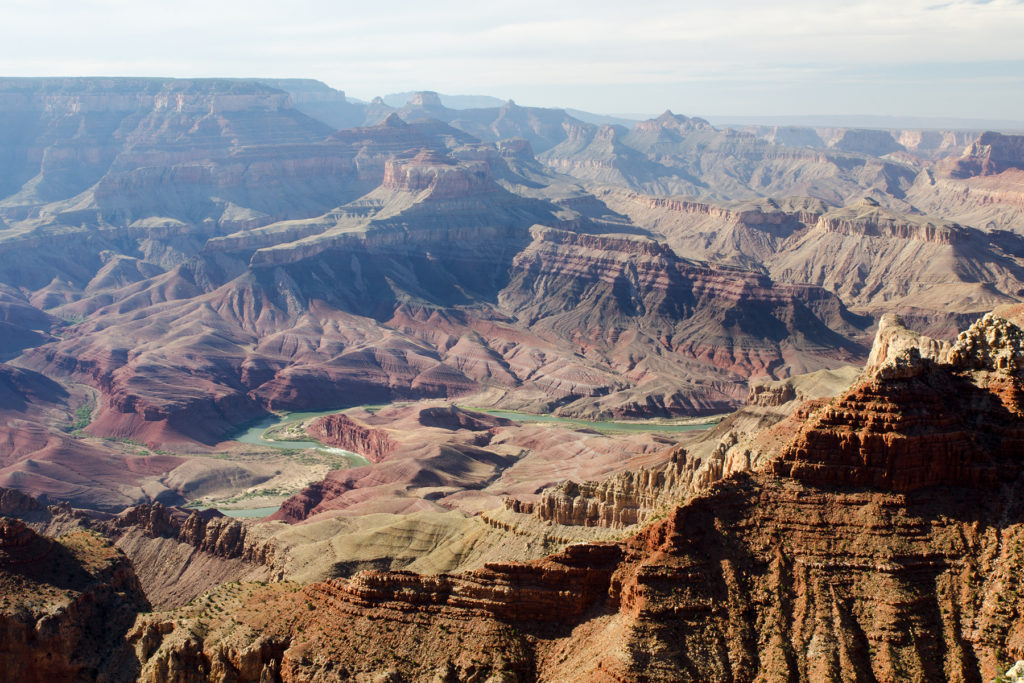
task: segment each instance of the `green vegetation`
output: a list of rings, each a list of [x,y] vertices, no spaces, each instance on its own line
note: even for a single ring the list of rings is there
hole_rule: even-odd
[[[65,429],[65,431],[74,435],[79,436],[83,436],[83,430],[91,423],[93,412],[95,408],[95,400],[91,398],[75,410],[74,415],[75,419]]]
[[[175,455],[174,451],[159,449],[151,449],[145,444],[139,441],[133,439],[107,436],[103,436],[103,440],[111,442],[123,444],[134,448],[133,454],[137,456],[162,455]]]

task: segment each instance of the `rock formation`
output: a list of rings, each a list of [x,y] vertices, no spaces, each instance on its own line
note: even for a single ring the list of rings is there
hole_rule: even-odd
[[[599,526],[615,528],[627,527],[647,521],[682,501],[690,494],[695,471],[701,462],[688,459],[685,451],[679,447],[671,453],[669,463],[659,468],[626,471],[599,482],[591,481],[579,483],[568,481],[542,492],[539,502],[523,503],[515,499],[506,499],[505,506],[516,512],[532,514],[542,520],[568,526]]]
[[[965,149],[961,158],[956,161],[948,173],[955,178],[967,178],[980,175],[994,175],[1010,169],[1024,170],[1024,136],[1016,135],[1004,135],[990,131],[982,134],[969,146]]]
[[[294,681],[336,676],[390,676],[396,680],[432,677],[625,681],[751,679],[842,680],[851,673],[883,680],[914,676],[988,680],[1024,656],[1014,595],[1023,588],[1024,509],[1016,492],[1024,470],[1018,457],[1024,437],[1024,332],[1015,322],[1016,308],[980,319],[949,346],[907,331],[890,317],[879,328],[870,366],[840,396],[805,402],[780,456],[760,471],[722,471],[681,506],[669,502],[694,480],[692,461],[679,449],[667,465],[614,476],[599,484],[569,485],[510,508],[554,521],[628,525],[660,507],[666,516],[620,542],[578,544],[537,562],[488,564],[470,573],[425,576],[406,571],[370,571],[301,587],[287,583],[226,585],[172,612],[145,615],[92,650],[112,653],[126,641],[132,649],[102,656],[96,665],[105,676],[132,670],[145,678],[203,676]],[[183,521],[159,505],[132,509],[114,524],[237,559],[250,545],[245,527],[194,513]],[[23,577],[16,558],[51,556],[57,546],[14,521],[4,523],[2,577]],[[780,381],[750,392],[750,409],[770,410],[815,395],[808,380]],[[29,662],[23,652],[11,660],[31,680],[38,670],[60,677],[67,670]],[[454,428],[449,412],[447,433],[471,438],[475,431]]]
[[[830,141],[829,146],[839,151],[865,154],[878,157],[904,150],[904,146],[897,142],[889,131],[860,129],[848,129],[841,132],[834,140]]]
[[[650,521],[705,490],[718,480],[733,473],[760,469],[781,453],[780,443],[792,438],[799,427],[791,413],[799,408],[819,404],[843,390],[858,377],[858,369],[850,366],[837,371],[824,370],[783,380],[752,383],[746,405],[716,425],[668,451],[666,463],[657,466],[628,470],[599,481],[566,481],[543,490],[538,499],[529,502],[510,497],[503,501],[506,509],[560,525],[623,528]],[[892,338],[898,334],[916,339],[915,335],[892,318],[884,318],[871,353],[878,355],[880,348],[893,348]]]
[[[678,680],[871,677],[986,678],[1023,653],[1015,624],[1020,510],[1016,502],[1024,380],[1016,305],[1024,295],[1024,170],[1020,136],[940,131],[725,128],[670,112],[632,126],[514,104],[455,111],[434,92],[415,93],[402,108],[356,102],[311,80],[0,79],[0,483],[39,499],[0,489],[1,526],[0,552],[6,665],[21,678],[299,679],[385,675],[393,678]],[[329,472],[338,459],[280,455],[225,442],[241,425],[277,412],[430,398],[439,403],[350,411],[312,421],[314,439],[366,455],[371,465]],[[575,427],[519,425],[452,406],[452,401],[579,418],[643,418],[739,411],[699,436],[609,435]],[[275,501],[290,495],[272,524],[254,524],[170,508],[214,489],[221,478],[238,491],[275,478]],[[138,590],[163,613],[142,618],[122,641]],[[950,345],[942,341],[968,317],[999,306]],[[22,645],[88,651],[43,661]],[[302,587],[277,580],[286,575],[331,580]],[[85,631],[106,619],[111,641]],[[866,359],[860,376],[835,366]],[[879,323],[870,357],[866,334]]]
[[[799,372],[858,357],[861,351],[855,343],[841,341],[833,330],[842,330],[855,337],[858,321],[847,313],[837,299],[820,289],[780,285],[761,275],[680,259],[665,245],[648,239],[578,234],[537,227],[533,230],[534,242],[517,256],[509,285],[502,291],[500,302],[508,310],[529,321],[532,329],[565,338],[586,354],[589,349],[608,349],[611,356],[636,359],[620,368],[626,379],[646,377],[649,366],[631,351],[646,338],[659,340],[663,358],[675,357],[686,363],[691,378],[699,362],[712,382],[731,373],[747,377],[772,373],[784,363],[778,344],[799,324],[802,337],[817,349],[829,348],[829,359],[817,358],[810,347],[800,354]],[[639,399],[631,387],[591,402],[606,406],[613,415],[636,417],[646,414],[670,415],[720,411],[724,397],[709,391],[708,381],[691,386],[688,378],[682,377],[665,396]],[[589,388],[582,380],[573,392],[585,394],[605,393],[604,388]],[[729,323],[749,318],[775,322],[759,326]],[[669,370],[661,362],[660,379],[666,378]],[[650,407],[653,401],[659,408],[656,414]],[[751,329],[750,335],[736,329]]]
[[[583,678],[608,681],[757,679],[842,680],[858,675],[893,681],[907,676],[989,680],[1024,655],[1015,596],[1024,583],[1020,569],[1024,512],[1015,490],[1024,471],[1020,462],[1019,360],[1024,350],[1024,332],[1006,319],[988,316],[964,333],[942,361],[921,358],[920,345],[910,344],[812,416],[781,460],[760,473],[734,473],[624,542],[570,547],[564,554],[526,565],[497,565],[459,576],[424,577],[404,572],[372,572],[310,586],[295,594],[265,588],[234,598],[241,625],[219,619],[203,642],[168,639],[140,665],[150,668],[188,652],[211,667],[226,642],[236,651],[257,642],[277,644],[253,669],[270,666],[285,680],[301,680],[336,671],[417,679],[439,673],[463,679],[500,675],[512,680]],[[252,609],[257,602],[270,602],[280,618],[270,621]],[[157,618],[145,621],[145,633],[160,631],[168,623]],[[894,323],[879,337],[893,350]],[[984,429],[965,430],[956,421]]]
[[[1016,455],[1024,442],[1023,381],[1020,370],[1024,331],[1011,322],[988,314],[962,334],[941,360],[942,347],[931,340],[912,339],[902,343],[894,341],[893,322],[879,330],[879,343],[873,353],[877,367],[869,367],[866,378],[846,394],[807,415],[806,426],[774,465],[775,472],[817,485],[867,486],[881,490],[904,491],[939,485],[965,485],[992,490],[1016,476],[1020,466]]]
[[[280,566],[282,559],[275,542],[261,534],[259,529],[240,520],[227,517],[214,510],[189,512],[178,508],[168,508],[156,503],[130,508],[111,520],[91,522],[92,526],[108,536],[133,564],[141,589],[154,607],[164,609],[180,607],[206,592],[223,584],[239,581],[265,581],[279,579],[283,572]]]
[[[397,447],[386,431],[366,427],[358,424],[346,415],[338,414],[316,419],[308,428],[308,433],[322,443],[353,451],[362,455],[372,462],[380,462]]]
[[[901,148],[888,131],[842,131],[840,138],[849,141],[825,150],[789,146],[769,141],[754,133],[729,129],[718,130],[705,121],[667,113],[660,117],[639,123],[630,131],[617,127],[574,127],[565,141],[539,154],[547,164],[591,184],[619,186],[649,194],[674,195],[720,200],[745,200],[760,197],[814,197],[831,202],[863,193],[866,188],[877,188],[899,194],[913,183],[915,172],[903,164],[863,153],[884,154]]]
[[[1023,287],[1016,239],[920,215],[901,198],[918,170],[839,147],[893,135],[835,130],[818,136],[835,143],[830,151],[794,148],[669,112],[635,127],[593,126],[558,112],[507,105],[491,110],[450,110],[427,91],[396,112],[375,104],[382,116],[373,125],[334,131],[302,113],[304,106],[347,107],[343,93],[305,81],[79,79],[6,82],[1,87],[10,116],[39,125],[38,155],[9,140],[13,157],[0,231],[0,270],[8,323],[18,326],[6,354],[22,353],[18,363],[63,381],[86,383],[101,393],[89,432],[159,446],[190,443],[211,447],[238,425],[274,410],[303,410],[370,401],[459,396],[495,388],[506,392],[505,407],[583,416],[639,417],[715,412],[738,406],[751,376],[779,377],[860,359],[868,319],[842,310],[844,303],[872,316],[895,309],[935,337],[958,325],[963,316],[1016,300]],[[660,195],[691,190],[700,200],[588,189],[595,179]],[[65,114],[81,124],[74,144],[53,139]],[[552,271],[548,282],[533,277],[538,267]],[[576,273],[594,286],[577,292]],[[746,197],[750,206],[716,203]],[[552,172],[551,167],[576,173],[576,180]],[[530,151],[544,149],[545,168]],[[775,299],[761,318],[763,297]],[[630,258],[607,255],[624,247]]]
[[[1011,594],[1021,585],[1013,541],[1020,536],[1020,522],[1004,527],[998,519],[1015,505],[1006,498],[987,501],[981,509],[971,495],[946,491],[909,497],[882,493],[821,490],[766,476],[737,475],[620,546],[592,546],[573,551],[569,557],[585,561],[568,592],[559,556],[529,568],[497,567],[458,578],[413,576],[406,573],[364,573],[350,580],[315,584],[291,598],[265,589],[232,610],[240,625],[217,619],[209,640],[184,647],[169,637],[144,666],[199,651],[198,662],[214,662],[225,641],[253,651],[253,627],[260,642],[276,642],[279,648],[258,663],[278,667],[284,680],[302,680],[332,671],[421,678],[446,669],[463,681],[472,675],[503,675],[517,681],[544,678],[630,681],[754,679],[754,671],[770,679],[843,680],[844,671],[893,680],[907,674],[989,678],[1021,654]],[[253,608],[260,603],[284,618],[270,622]],[[552,613],[543,597],[550,591],[564,591]],[[149,620],[145,632],[164,628],[158,620]],[[512,575],[519,577],[512,591],[505,584]],[[528,615],[519,610],[523,603],[534,607]],[[560,615],[557,629],[545,620]],[[1000,545],[999,529],[1011,545]]]
[[[850,309],[875,316],[897,312],[916,327],[933,336],[949,337],[983,312],[1018,299],[1024,274],[1018,259],[1021,252],[1016,236],[983,230],[939,218],[945,210],[927,216],[913,210],[884,206],[879,199],[868,197],[839,208],[811,200],[733,202],[722,205],[607,190],[600,194],[609,206],[630,216],[632,221],[651,230],[678,253],[745,268],[767,270],[775,281],[818,285],[835,293]]]
[[[26,354],[32,367],[96,387],[103,395],[89,432],[139,440],[152,446],[189,440],[212,446],[234,426],[274,410],[309,410],[332,404],[440,396],[452,398],[495,386],[509,389],[508,407],[542,410],[557,404],[563,414],[636,417],[715,412],[733,406],[743,397],[745,378],[765,372],[779,376],[859,357],[863,321],[847,314],[835,298],[817,288],[781,288],[757,272],[718,268],[680,259],[659,242],[577,232],[581,229],[608,229],[609,212],[577,189],[555,204],[524,190],[555,179],[535,162],[485,146],[459,145],[457,132],[440,124],[411,124],[389,119],[376,128],[339,131],[330,139],[358,156],[368,182],[380,184],[361,199],[313,219],[276,223],[210,241],[207,251],[166,272],[68,304],[95,318],[76,327],[76,334]],[[722,325],[731,316],[761,316],[761,299],[771,299],[768,332]],[[580,297],[576,274],[597,279],[586,297]],[[529,228],[538,222],[572,229],[536,228],[531,245]],[[532,271],[550,270],[550,282],[537,283]],[[602,325],[612,331],[602,339],[589,334]],[[625,247],[629,257],[597,255]],[[446,334],[440,336],[432,319],[443,318]],[[636,335],[634,327],[651,321],[650,329]],[[783,358],[779,348],[792,344],[795,350]]]
[[[54,540],[39,535],[19,520],[0,516],[0,613],[0,666],[6,679],[33,682],[64,680],[95,680],[101,669],[120,668],[124,658],[124,635],[131,625],[136,613],[149,607],[130,565],[123,555],[97,534],[79,531]],[[129,665],[121,672],[130,674],[133,668]]]
[[[584,480],[612,475],[639,467],[661,467],[669,458],[666,447],[672,442],[663,434],[603,434],[571,424],[527,425],[453,406],[417,405],[394,406],[373,412],[358,410],[315,420],[309,428],[320,434],[325,427],[337,426],[344,448],[367,446],[366,456],[375,463],[371,466],[332,472],[285,501],[273,518],[293,523],[311,523],[327,518],[381,513],[408,514],[425,511],[442,512],[453,510],[474,514],[500,507],[504,498],[512,496],[529,506],[539,500],[538,493],[553,482],[570,477]],[[375,455],[377,446],[385,448],[380,459]]]
[[[172,538],[206,553],[226,559],[239,558],[249,563],[267,566],[273,566],[275,553],[273,546],[262,541],[248,538],[248,526],[242,521],[227,517],[215,510],[186,512],[180,509],[169,509],[158,503],[130,507],[117,517],[116,526],[122,528],[134,528],[151,537]]]

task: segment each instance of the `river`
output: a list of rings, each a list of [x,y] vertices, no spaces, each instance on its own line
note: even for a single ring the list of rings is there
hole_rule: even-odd
[[[590,420],[524,413],[513,411],[464,407],[462,408],[522,423],[540,423],[557,424],[573,427],[591,428],[603,433],[675,433],[708,429],[718,423],[716,419],[710,419],[706,422],[678,424],[654,422],[622,422],[599,420]],[[280,440],[263,438],[268,430],[299,422],[312,418],[335,414],[346,408],[340,408],[326,411],[289,413],[282,416],[270,416],[248,427],[233,439],[239,442],[290,451],[311,449],[343,457],[352,468],[371,464],[364,456],[354,452],[324,445],[316,441],[302,440]],[[228,516],[244,518],[261,518],[276,512],[277,506],[256,508],[227,508],[219,510]],[[387,406],[372,406],[377,409]]]
[[[323,445],[317,441],[303,440],[280,440],[264,438],[264,434],[270,429],[306,420],[311,418],[334,414],[343,409],[336,409],[327,411],[298,413],[289,413],[283,416],[270,416],[251,425],[232,439],[244,443],[269,447],[287,451],[295,451],[311,449],[343,458],[351,468],[369,465],[370,461],[360,454],[343,449]],[[263,518],[277,511],[279,506],[252,508],[231,507],[217,508],[225,515],[238,518]]]
[[[300,413],[290,413],[283,416],[271,416],[252,425],[233,439],[239,442],[276,448],[284,450],[298,450],[311,449],[344,457],[349,463],[350,467],[358,467],[370,464],[369,460],[357,453],[343,449],[327,446],[315,441],[291,440],[277,440],[264,438],[265,432],[272,428],[298,422],[312,418],[334,414],[340,411],[336,409],[327,411]]]

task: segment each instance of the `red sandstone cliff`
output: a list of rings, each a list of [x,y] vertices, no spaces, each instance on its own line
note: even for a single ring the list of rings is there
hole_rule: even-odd
[[[397,447],[386,431],[367,427],[357,423],[347,416],[340,414],[320,417],[310,424],[308,433],[323,444],[349,450],[360,454],[372,462],[380,462]]]
[[[921,346],[910,344],[894,350],[874,368],[869,367],[866,380],[828,404],[807,414],[804,428],[774,465],[775,472],[817,485],[864,486],[898,492],[939,485],[967,485],[990,490],[1016,477],[1020,469],[1019,454],[1024,444],[1024,387],[1022,355],[1024,332],[1013,323],[989,314],[962,334],[951,348],[932,347],[939,357],[922,357]]]

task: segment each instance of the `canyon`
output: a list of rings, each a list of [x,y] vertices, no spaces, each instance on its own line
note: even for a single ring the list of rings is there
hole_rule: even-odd
[[[578,495],[607,502],[596,516],[562,516],[557,525],[605,524],[631,530],[624,536],[573,544],[529,563],[491,560],[470,571],[431,574],[366,568],[347,577],[300,583],[281,576],[275,543],[253,536],[243,523],[143,506],[109,519],[41,505],[16,492],[4,492],[4,576],[15,576],[21,555],[46,540],[30,527],[62,531],[65,545],[85,532],[100,545],[119,534],[176,542],[212,559],[236,562],[234,577],[259,570],[262,580],[227,581],[196,599],[165,602],[163,609],[142,615],[97,646],[106,675],[132,675],[149,681],[196,675],[217,680],[319,680],[334,677],[385,676],[394,680],[469,679],[687,680],[776,678],[841,681],[850,670],[886,680],[918,675],[989,680],[1024,655],[1017,628],[1020,584],[1019,417],[1024,389],[1024,308],[1015,305],[982,317],[951,343],[924,338],[890,317],[877,336],[870,363],[856,375],[776,383],[750,393],[751,411],[797,404],[791,416],[777,415],[770,426],[785,443],[747,468],[721,473],[683,493],[689,455],[684,447],[673,447],[667,464],[576,488],[556,487],[536,505],[508,502],[510,516],[552,518],[550,501]],[[128,574],[121,582],[109,574],[103,590],[153,590],[153,578]],[[25,651],[11,647],[11,666],[28,666]],[[638,508],[658,512],[641,526],[633,523]],[[836,396],[807,398],[847,380]],[[943,402],[943,413],[928,409],[933,401]],[[987,426],[965,432],[961,424]]]
[[[434,91],[361,103],[317,81],[299,79],[1,78],[0,83],[0,585],[0,665],[25,680],[270,681],[343,680],[991,680],[1024,656],[1020,635],[1020,449],[1024,440],[1024,137],[1001,132],[716,125],[671,111],[640,122],[507,103],[459,108]]]

